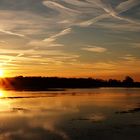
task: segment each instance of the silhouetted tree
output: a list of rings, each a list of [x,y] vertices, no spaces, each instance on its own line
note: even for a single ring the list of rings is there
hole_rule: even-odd
[[[126,76],[123,82],[129,83],[133,83],[134,81],[130,76]]]
[[[133,86],[134,81],[130,76],[126,76],[124,80],[123,79],[124,86],[130,87]]]

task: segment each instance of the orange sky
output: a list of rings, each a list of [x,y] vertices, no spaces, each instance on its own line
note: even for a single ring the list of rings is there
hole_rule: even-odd
[[[139,15],[140,11],[140,0],[135,0],[117,1],[111,0],[107,1],[91,0],[82,1],[76,0],[63,0],[63,2],[59,0],[52,1],[50,0],[41,0],[34,2],[31,0],[23,0],[19,3],[15,0],[11,2],[6,0],[0,2],[0,71],[4,72],[3,76],[9,76],[11,77],[19,75],[28,76],[48,76],[71,77],[88,77],[108,79],[111,78],[123,79],[127,74],[140,81],[140,42],[139,38],[140,34],[140,19]]]

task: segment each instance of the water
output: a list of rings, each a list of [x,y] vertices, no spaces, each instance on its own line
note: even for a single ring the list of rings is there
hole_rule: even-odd
[[[116,89],[110,88],[103,88],[101,89],[75,89],[77,90],[70,89],[65,91],[33,92],[26,92],[4,91],[0,91],[0,140],[65,140],[140,140],[140,89],[125,89],[121,88]]]

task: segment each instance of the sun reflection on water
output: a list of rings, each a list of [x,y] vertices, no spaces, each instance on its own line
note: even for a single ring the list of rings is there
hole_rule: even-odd
[[[0,88],[0,117],[3,117],[1,116],[5,114],[6,115],[5,113],[9,112],[9,111],[11,107],[11,101],[6,99],[7,97],[7,91],[1,90]]]

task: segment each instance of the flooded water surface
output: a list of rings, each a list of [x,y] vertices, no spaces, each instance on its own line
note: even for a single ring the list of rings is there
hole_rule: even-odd
[[[3,91],[0,91],[0,140],[64,140],[140,140],[140,89],[125,89],[121,88],[116,89],[110,88],[102,88],[100,89],[70,89],[63,91],[30,92]]]

